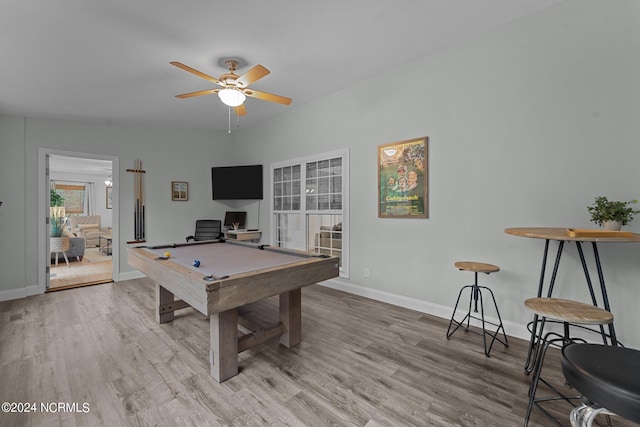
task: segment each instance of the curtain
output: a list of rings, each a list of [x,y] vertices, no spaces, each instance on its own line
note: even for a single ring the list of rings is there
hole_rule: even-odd
[[[95,198],[94,183],[86,183],[85,186],[86,197],[85,198],[85,204],[84,209],[85,215],[90,215],[88,216],[94,215],[95,211]]]

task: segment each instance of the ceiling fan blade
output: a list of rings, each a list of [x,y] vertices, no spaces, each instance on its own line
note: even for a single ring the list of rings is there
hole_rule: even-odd
[[[240,86],[241,88],[245,88],[254,82],[264,77],[271,72],[263,66],[259,64],[251,69],[247,72],[239,77],[235,81],[236,85]]]
[[[235,107],[236,114],[239,116],[243,116],[247,114],[247,112],[244,104],[239,105],[241,106]]]
[[[170,62],[170,64],[193,74],[202,78],[210,81],[221,86],[224,86],[224,83],[217,79],[190,67],[179,62],[173,61],[174,62]]]
[[[244,90],[243,92],[248,96],[259,99],[267,101],[275,102],[286,105],[290,105],[293,99],[285,97],[260,91],[252,90]]]
[[[217,89],[210,89],[193,92],[176,95],[176,97],[182,99],[199,96],[212,94],[215,93],[219,92],[219,89],[215,88]]]

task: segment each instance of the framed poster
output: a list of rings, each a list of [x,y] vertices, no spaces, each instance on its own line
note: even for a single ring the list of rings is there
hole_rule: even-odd
[[[172,200],[177,201],[188,201],[188,182],[182,182],[172,181]]]
[[[414,139],[378,146],[378,218],[428,218],[428,136]]]
[[[107,186],[109,187],[106,187],[106,209],[112,209],[112,199],[113,189],[111,186]]]

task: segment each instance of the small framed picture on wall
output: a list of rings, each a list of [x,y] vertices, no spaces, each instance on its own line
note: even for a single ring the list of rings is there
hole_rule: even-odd
[[[113,187],[109,186],[107,187],[106,188],[106,209],[112,209],[112,201]]]
[[[172,201],[188,201],[188,183],[184,182],[172,181]]]

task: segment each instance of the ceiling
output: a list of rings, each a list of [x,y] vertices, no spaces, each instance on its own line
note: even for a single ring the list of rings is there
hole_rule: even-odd
[[[51,172],[64,173],[69,173],[81,175],[97,175],[107,177],[112,176],[112,162],[108,160],[72,157],[56,155],[49,155],[49,167]]]
[[[0,51],[3,57],[0,72],[0,114],[38,118],[74,119],[173,125],[226,130],[228,126],[228,110],[215,95],[186,99],[175,99],[176,94],[212,88],[212,83],[170,65],[169,61],[178,61],[215,77],[225,72],[224,59],[235,58],[242,62],[237,73],[242,74],[256,64],[264,64],[272,73],[250,86],[254,89],[294,98],[290,107],[250,98],[245,103],[248,114],[240,119],[240,126],[247,127],[386,71],[398,69],[420,58],[558,3],[564,0],[334,0],[309,2],[292,0],[242,0],[231,2],[208,0],[120,0],[98,1],[76,0],[3,0],[0,9]]]

